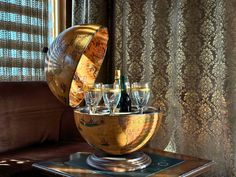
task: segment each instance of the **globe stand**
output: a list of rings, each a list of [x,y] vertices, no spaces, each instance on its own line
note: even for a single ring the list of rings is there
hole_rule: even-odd
[[[150,157],[144,153],[142,152],[135,152],[130,154],[124,155],[113,155],[101,153],[97,153],[89,155],[87,159],[87,164],[92,167],[101,170],[117,172],[120,172],[133,171],[146,168],[147,166],[151,164],[152,161]]]

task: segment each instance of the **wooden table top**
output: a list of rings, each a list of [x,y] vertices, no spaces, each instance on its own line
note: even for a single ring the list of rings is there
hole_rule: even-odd
[[[156,153],[160,155],[184,160],[184,162],[180,164],[165,170],[159,172],[154,175],[156,177],[162,177],[175,176],[179,176],[190,177],[197,176],[206,172],[210,170],[210,169],[214,164],[214,162],[210,160],[207,160],[189,156],[174,153],[149,148],[145,149],[146,152],[155,153]]]
[[[206,172],[209,171],[214,164],[214,162],[210,160],[207,160],[193,157],[174,153],[148,148],[144,148],[144,152],[150,153],[154,153],[162,156],[179,159],[184,160],[183,162],[154,174],[153,177],[162,177],[177,176],[190,177],[197,176]],[[91,177],[105,177],[105,175],[99,174],[94,174],[86,172],[87,173],[81,173],[80,169],[76,174],[73,170],[73,174],[70,170],[71,169],[62,168],[62,173],[61,173],[56,166],[53,170],[53,167],[48,168],[44,168],[46,167],[39,164],[41,163],[36,163],[32,165],[37,168],[42,170],[42,172],[51,174],[53,177],[53,174],[69,177]],[[61,158],[62,162],[64,159],[64,161],[68,160],[68,157]],[[88,147],[88,150],[83,152],[85,152],[90,151],[91,148]],[[64,175],[64,173],[68,173],[68,175]]]

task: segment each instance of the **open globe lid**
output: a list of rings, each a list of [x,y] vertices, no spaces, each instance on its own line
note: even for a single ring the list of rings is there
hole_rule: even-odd
[[[99,71],[104,59],[106,52],[108,40],[108,30],[104,26],[98,25],[84,24],[86,25],[79,25],[71,27],[67,29],[58,35],[51,45],[47,53],[45,61],[45,69],[46,79],[50,89],[55,96],[63,103],[72,107],[76,107],[81,103],[84,98],[82,90],[83,90],[84,86],[93,84],[97,77]]]

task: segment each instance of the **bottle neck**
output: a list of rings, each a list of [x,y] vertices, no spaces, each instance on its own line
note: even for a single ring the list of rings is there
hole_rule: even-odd
[[[126,76],[122,75],[121,78],[121,89],[124,93],[126,90],[126,83],[127,79]]]
[[[113,79],[117,80],[120,80],[121,73],[120,70],[115,70],[115,78]]]
[[[119,86],[120,87],[121,87],[120,84],[121,86],[121,81],[120,77],[115,77],[114,80],[114,84],[118,84]]]

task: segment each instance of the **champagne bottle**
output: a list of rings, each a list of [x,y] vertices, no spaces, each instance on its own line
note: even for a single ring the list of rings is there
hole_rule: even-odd
[[[131,112],[131,98],[130,98],[128,93],[127,92],[126,83],[127,79],[126,76],[122,75],[121,78],[121,96],[119,104],[120,108],[120,112]]]
[[[115,84],[120,86],[118,87],[121,88],[121,81],[120,77],[121,75],[121,71],[119,70],[115,70],[115,75],[114,82],[114,86]],[[119,102],[116,108],[119,109],[120,109],[120,104]]]

